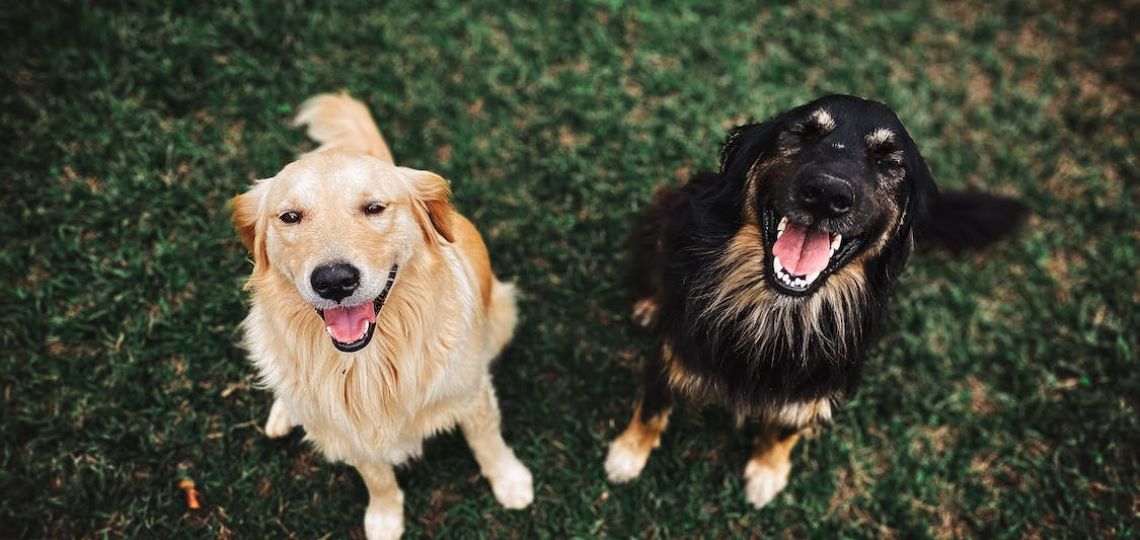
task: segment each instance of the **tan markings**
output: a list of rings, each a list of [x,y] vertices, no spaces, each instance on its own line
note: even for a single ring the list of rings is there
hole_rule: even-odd
[[[634,412],[632,420],[626,430],[611,443],[605,462],[605,470],[610,481],[617,483],[627,482],[637,477],[643,469],[653,449],[660,445],[660,437],[667,425],[670,411],[667,407],[647,422],[642,422],[642,402],[639,403]]]
[[[767,426],[758,438],[755,452],[745,467],[744,476],[746,481],[745,490],[746,499],[757,509],[763,508],[770,502],[786,487],[791,468],[790,453],[801,435],[800,431],[785,438],[780,438],[780,429],[773,426]]]
[[[697,401],[707,401],[709,397],[719,395],[716,384],[690,372],[679,364],[672,364],[667,367],[667,377],[670,388],[677,392]]]
[[[893,141],[895,135],[891,130],[884,128],[879,128],[869,134],[865,137],[865,141],[868,147],[876,147]]]
[[[830,132],[835,128],[836,122],[826,109],[818,109],[812,113],[811,118],[823,131]]]
[[[750,465],[753,465],[779,471],[790,468],[790,455],[795,445],[802,436],[802,432],[797,432],[783,439],[779,439],[780,429],[773,427],[767,427],[757,439],[756,447],[750,460]]]
[[[690,372],[681,362],[677,362],[671,343],[667,341],[661,346],[662,361],[665,368],[668,385],[674,391],[699,402],[705,402],[721,395],[715,382]]]
[[[779,166],[788,164],[788,158],[796,153],[797,149],[792,151],[785,151],[778,157],[766,160],[759,160],[749,169],[745,182],[745,200],[749,201],[753,200],[757,200],[760,178],[769,171]],[[754,226],[759,224],[759,217],[756,213],[754,205],[750,204],[746,204],[744,208],[744,222]]]
[[[473,224],[458,212],[452,211],[450,221],[453,234],[453,241],[471,265],[483,304],[486,306],[490,304],[491,300],[492,285],[494,278],[487,249],[480,234]]]
[[[742,340],[738,345],[759,355],[777,339],[785,339],[791,352],[805,355],[810,345],[815,341],[833,357],[845,354],[846,340],[823,331],[824,317],[830,317],[838,328],[859,328],[861,312],[859,307],[866,293],[862,258],[848,263],[838,272],[830,276],[819,291],[807,298],[789,298],[772,291],[765,279],[765,247],[758,227],[747,223],[738,231],[725,250],[714,271],[720,275],[699,286],[697,292],[705,301],[701,316],[717,327],[742,323],[750,327],[748,331],[739,333]],[[798,347],[792,342],[798,327],[804,333]]]
[[[778,424],[802,429],[818,423],[831,421],[831,401],[827,399],[820,399],[814,401],[794,403],[783,406],[773,412],[766,413],[765,417],[770,421]]]
[[[640,457],[648,456],[650,452],[660,444],[660,437],[666,428],[671,412],[671,407],[663,410],[647,422],[642,422],[642,405],[639,401],[630,423],[626,429],[615,442],[620,444]]]
[[[768,166],[766,162],[757,161],[750,169],[745,180],[745,201],[749,201],[756,200],[756,196],[758,187],[759,177],[767,170]],[[754,226],[759,223],[759,218],[753,204],[745,204],[744,209],[743,216],[745,224]]]
[[[646,297],[635,303],[632,312],[632,318],[635,323],[642,327],[647,327],[653,324],[656,319],[659,307],[655,299],[651,297]]]

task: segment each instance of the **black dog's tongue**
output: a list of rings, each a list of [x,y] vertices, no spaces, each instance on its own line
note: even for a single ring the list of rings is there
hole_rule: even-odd
[[[789,221],[784,231],[778,238],[773,247],[773,254],[780,259],[780,263],[791,275],[804,276],[819,273],[826,267],[830,257],[830,233],[816,229],[810,231],[807,226],[794,223]]]

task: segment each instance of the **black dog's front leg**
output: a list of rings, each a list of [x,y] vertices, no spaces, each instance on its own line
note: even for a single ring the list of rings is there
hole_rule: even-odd
[[[673,402],[672,392],[668,385],[665,363],[662,356],[667,346],[661,345],[655,352],[646,366],[642,397],[635,409],[632,419],[624,432],[612,442],[605,463],[606,472],[611,481],[617,483],[625,482],[636,478],[644,467],[652,450],[659,445],[661,436],[667,425]]]

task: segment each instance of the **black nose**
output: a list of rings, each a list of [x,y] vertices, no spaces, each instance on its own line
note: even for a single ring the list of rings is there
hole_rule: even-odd
[[[354,293],[359,284],[360,278],[359,270],[352,265],[345,263],[318,266],[310,275],[310,281],[313,288],[321,297],[338,302]]]
[[[798,200],[808,212],[819,218],[835,218],[843,216],[849,212],[854,202],[854,192],[849,182],[841,178],[825,174],[820,174],[802,181],[798,189]]]

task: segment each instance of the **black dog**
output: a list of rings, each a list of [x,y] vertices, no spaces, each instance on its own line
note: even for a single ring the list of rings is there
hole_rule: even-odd
[[[980,247],[1014,230],[1028,211],[1014,200],[976,193],[939,194],[919,150],[895,114],[885,105],[850,96],[828,96],[759,123],[733,129],[722,150],[720,172],[699,174],[683,187],[661,189],[631,235],[636,321],[654,329],[657,340],[656,354],[648,363],[643,396],[626,431],[612,443],[606,462],[608,476],[617,483],[637,477],[666,426],[674,394],[727,406],[743,417],[757,417],[763,426],[756,451],[745,470],[748,499],[759,509],[786,486],[792,448],[802,433],[828,421],[834,405],[856,389],[872,329],[881,315],[892,285],[904,267],[917,241],[937,240],[952,247]]]

